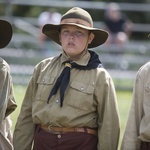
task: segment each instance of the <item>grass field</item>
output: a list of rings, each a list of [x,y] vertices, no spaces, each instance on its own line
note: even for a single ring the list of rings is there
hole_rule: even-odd
[[[128,91],[117,91],[117,94],[118,104],[120,116],[121,126],[121,130],[120,137],[119,146],[118,150],[120,149],[120,143],[121,143],[124,130],[127,119],[128,114],[131,102],[132,96],[132,92]],[[26,86],[14,86],[14,90],[16,98],[16,101],[18,106],[15,112],[13,114],[12,112],[11,118],[13,122],[13,125],[12,130],[14,130],[14,127],[18,116],[20,111],[20,107],[22,103],[22,100],[24,96],[26,88]]]

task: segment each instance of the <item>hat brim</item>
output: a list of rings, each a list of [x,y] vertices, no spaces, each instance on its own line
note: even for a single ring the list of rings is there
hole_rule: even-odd
[[[88,48],[93,48],[103,44],[107,40],[108,36],[108,32],[107,32],[104,30],[96,28],[87,27],[79,24],[73,23],[68,23],[64,24],[58,24],[60,25],[48,24],[44,25],[42,31],[46,36],[50,38],[54,41],[60,45],[61,45],[59,37],[60,30],[63,25],[74,25],[87,30],[91,31],[95,36],[93,40],[88,46]]]
[[[10,23],[4,20],[0,20],[0,48],[2,48],[6,47],[9,43],[12,37],[12,27]]]

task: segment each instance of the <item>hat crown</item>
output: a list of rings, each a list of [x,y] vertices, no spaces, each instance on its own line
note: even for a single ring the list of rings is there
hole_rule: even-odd
[[[71,19],[71,18],[84,20],[85,21],[89,23],[92,28],[93,26],[93,21],[91,15],[86,11],[78,7],[75,7],[71,9],[62,16],[61,21],[65,20],[66,19]]]
[[[5,20],[1,20],[0,18],[0,48],[3,48],[7,46],[10,41],[12,37],[12,28],[11,24],[7,21]]]

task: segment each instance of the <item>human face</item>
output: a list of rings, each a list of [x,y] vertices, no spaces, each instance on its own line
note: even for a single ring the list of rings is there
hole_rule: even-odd
[[[87,49],[87,46],[89,42],[89,31],[73,25],[66,25],[62,26],[60,34],[60,39],[63,50],[71,57],[75,57],[80,55],[81,53],[82,55],[83,50]]]

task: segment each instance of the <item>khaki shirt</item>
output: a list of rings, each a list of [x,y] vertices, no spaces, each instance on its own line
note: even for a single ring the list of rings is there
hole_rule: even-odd
[[[14,135],[14,144],[15,150],[30,150],[32,145],[34,132],[35,124],[47,124],[52,126],[63,127],[88,127],[93,128],[98,127],[98,150],[116,150],[118,143],[120,126],[119,121],[118,110],[115,90],[113,82],[110,76],[107,71],[103,68],[99,68],[90,70],[80,70],[73,68],[71,70],[70,82],[65,92],[64,100],[62,109],[60,106],[59,97],[59,90],[50,100],[48,105],[47,101],[48,97],[53,86],[57,78],[63,70],[64,66],[62,63],[68,59],[64,53],[58,57],[45,59],[36,66],[31,80],[28,86],[22,106],[21,112],[18,119],[15,130]],[[75,63],[82,65],[87,65],[90,58],[90,54],[88,53]]]
[[[10,70],[8,65],[1,57],[0,60],[0,122],[2,122],[2,120],[13,112],[16,108],[16,106],[17,106],[15,101],[13,88],[12,79],[10,74]]]
[[[12,134],[11,130],[12,122],[10,118],[10,116],[6,117],[0,124],[0,150],[13,150],[12,139]]]
[[[13,87],[12,80],[10,74],[10,70],[8,65],[1,57],[0,60],[0,150],[9,150],[13,149],[12,144],[11,129],[11,121],[9,117],[10,114],[15,110],[17,106],[15,100],[13,91]]]
[[[141,140],[144,141],[150,142],[150,61],[143,66],[141,67],[137,73],[137,74],[134,87],[133,94],[132,102],[130,110],[124,135],[122,143],[122,150],[139,150],[140,148],[140,144]]]

